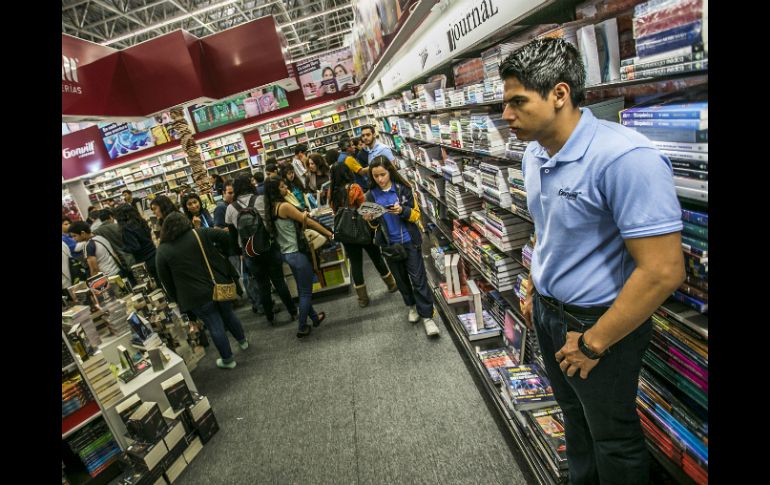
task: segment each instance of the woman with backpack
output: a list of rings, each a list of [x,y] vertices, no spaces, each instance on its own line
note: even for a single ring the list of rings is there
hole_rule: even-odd
[[[260,301],[269,324],[274,325],[274,315],[276,311],[271,294],[271,282],[293,320],[297,318],[298,310],[290,294],[283,275],[283,265],[280,249],[277,243],[273,243],[267,252],[253,256],[243,255],[246,268],[251,276],[251,281],[256,283]],[[244,208],[254,207],[261,218],[262,230],[267,231],[267,227],[265,223],[265,197],[257,195],[249,174],[239,174],[233,182],[234,200],[227,208],[225,216],[225,223],[236,228],[240,245],[243,249],[247,238],[241,232],[248,232],[249,221],[239,217]]]
[[[394,278],[384,261],[379,248],[370,239],[369,244],[364,245],[346,242],[342,242],[351,264],[351,273],[354,285],[358,298],[359,307],[366,307],[369,303],[369,299],[363,273],[363,250],[366,252],[391,293],[397,291],[398,287]],[[342,210],[347,209],[357,210],[365,200],[364,194],[360,186],[354,182],[353,173],[345,163],[336,162],[332,167],[330,193],[330,206],[335,214]]]
[[[439,330],[432,317],[434,313],[432,292],[428,285],[421,249],[420,211],[415,201],[411,187],[399,174],[391,162],[382,155],[373,159],[369,166],[369,174],[372,189],[366,194],[365,201],[374,202],[386,208],[386,213],[375,219],[370,215],[364,216],[365,220],[373,221],[372,226],[375,230],[375,243],[380,246],[390,269],[392,271],[405,304],[410,308],[408,318],[411,323],[417,323],[422,319],[427,336],[435,336],[439,334]]]
[[[156,249],[149,226],[145,220],[141,217],[135,206],[128,204],[122,204],[115,209],[115,219],[121,229],[124,246],[124,250],[132,255],[137,263],[145,263],[149,274],[157,281],[157,275],[155,263]]]
[[[313,269],[309,256],[309,248],[303,232],[304,226],[317,231],[327,238],[332,239],[334,235],[329,230],[310,217],[307,212],[301,212],[293,204],[285,202],[285,197],[289,193],[289,189],[281,179],[268,179],[265,184],[265,225],[278,244],[284,261],[289,265],[296,282],[299,298],[298,339],[310,334],[312,327],[306,323],[309,316],[312,321],[314,327],[318,327],[325,318],[325,312],[317,313],[312,306]]]
[[[220,355],[216,362],[218,368],[231,369],[236,367],[226,330],[236,338],[242,351],[249,347],[242,325],[232,308],[232,301],[214,301],[214,284],[227,284],[234,283],[239,294],[243,291],[237,283],[239,276],[227,259],[217,250],[214,243],[223,246],[229,242],[229,236],[226,232],[212,228],[193,228],[191,223],[183,214],[175,212],[166,217],[161,229],[160,244],[157,251],[157,269],[160,280],[170,300],[178,303],[181,312],[190,311],[205,324]]]

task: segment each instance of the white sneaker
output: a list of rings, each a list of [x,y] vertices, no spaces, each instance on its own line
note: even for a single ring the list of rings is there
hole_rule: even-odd
[[[427,336],[431,337],[432,336],[437,336],[440,332],[438,327],[432,318],[424,318],[423,322]]]
[[[417,314],[416,306],[410,307],[410,308],[408,316],[408,319],[410,323],[416,323],[420,321],[420,317],[418,313]]]

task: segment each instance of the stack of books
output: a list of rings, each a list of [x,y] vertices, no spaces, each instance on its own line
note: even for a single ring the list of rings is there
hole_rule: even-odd
[[[512,290],[518,274],[526,270],[509,256],[499,250],[490,244],[484,244],[477,248],[481,258],[480,265],[488,279],[495,286],[497,290],[502,292]]]
[[[504,395],[511,410],[521,413],[528,410],[545,408],[556,405],[556,403],[550,383],[545,374],[537,364],[524,364],[500,369],[502,375]]]
[[[506,311],[509,311],[510,306],[497,290],[490,284],[479,278],[476,283],[481,293],[481,299],[483,307],[484,307],[502,328],[504,325]]]
[[[708,314],[708,213],[682,209],[683,228],[681,237],[687,273],[686,280],[672,296],[677,300],[703,314]]]
[[[460,112],[459,119],[460,124],[461,146],[459,147],[467,150],[473,150],[474,145],[473,132],[471,120],[474,112],[467,110]]]
[[[81,345],[87,353],[91,353],[100,345],[102,341],[91,316],[91,307],[83,305],[75,305],[70,308],[62,312],[62,325],[71,343],[75,346],[77,341]]]
[[[82,461],[91,477],[95,477],[105,469],[120,456],[121,450],[110,431],[105,420],[101,419],[97,419],[86,425],[66,440],[71,449]]]
[[[463,179],[463,184],[466,189],[477,195],[477,197],[482,197],[484,193],[484,187],[482,179],[482,173],[479,167],[474,165],[467,166],[466,164],[462,173]]]
[[[482,207],[482,200],[474,194],[462,187],[451,184],[445,184],[447,207],[458,217],[462,219],[468,219],[474,211],[479,211]]]
[[[501,113],[477,113],[475,112],[471,114],[471,127],[473,135],[473,149],[478,152],[489,155],[502,156],[505,154],[510,135],[510,129],[507,121],[503,121]]]
[[[634,107],[621,112],[621,123],[647,136],[671,161],[677,193],[681,197],[708,202],[708,101],[688,101],[685,96],[666,100],[653,104]]]
[[[123,300],[114,300],[106,305],[103,309],[105,313],[104,316],[111,335],[116,336],[121,335],[129,330],[129,326],[127,320],[128,312],[126,302]]]
[[[507,208],[512,206],[512,200],[507,180],[507,167],[497,162],[488,161],[480,162],[479,168],[482,173],[483,198],[498,206]]]
[[[451,112],[451,116],[448,123],[449,123],[450,139],[449,146],[456,148],[463,148],[462,137],[462,128],[460,112]]]
[[[465,93],[463,89],[455,87],[450,90],[448,90],[447,95],[450,102],[449,106],[454,107],[458,107],[467,104],[465,98]]]
[[[532,253],[535,249],[535,234],[534,232],[529,236],[529,240],[527,243],[521,250],[521,261],[526,269],[532,269]]]
[[[95,393],[97,398],[103,407],[109,407],[119,401],[123,396],[117,379],[110,369],[109,362],[105,359],[104,354],[100,352],[87,359],[82,365],[86,377]]]
[[[89,402],[94,400],[87,385],[79,373],[72,373],[69,377],[62,381],[62,418],[68,416],[84,406]]]
[[[534,229],[533,225],[529,222],[522,219],[503,209],[488,206],[484,213],[485,219],[485,235],[489,241],[502,251],[510,251],[521,248],[529,241],[531,234]]]
[[[525,151],[527,146],[527,142],[524,142],[518,139],[516,135],[512,132],[510,132],[507,144],[506,146],[505,157],[511,159],[519,161],[523,160],[523,155]]]
[[[540,452],[538,455],[556,479],[562,481],[568,479],[568,469],[566,453],[566,443],[563,413],[559,406],[551,406],[524,412],[535,443]]]
[[[521,168],[509,167],[507,180],[509,184],[509,192],[511,196],[512,204],[511,208],[514,213],[531,219],[528,209],[526,197],[526,190],[524,184],[524,178]]]
[[[707,3],[702,0],[677,0],[664,2],[653,0],[635,6],[632,21],[637,57],[622,60],[620,69],[621,79],[627,80],[706,70],[708,61],[708,16]]]
[[[513,290],[515,294],[516,294],[520,301],[525,301],[527,294],[526,287],[526,282],[529,277],[529,275],[525,273],[520,273],[517,277]]]
[[[478,350],[477,354],[482,364],[486,369],[492,381],[496,384],[500,384],[502,379],[499,372],[500,368],[511,367],[516,365],[512,359],[510,354],[507,348],[494,348],[496,349]]]
[[[464,165],[464,157],[448,155],[444,160],[444,164],[441,169],[445,179],[452,184],[458,185],[462,185],[462,173]]]

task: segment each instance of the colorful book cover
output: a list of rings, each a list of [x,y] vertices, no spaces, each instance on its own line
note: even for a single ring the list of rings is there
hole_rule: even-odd
[[[520,411],[539,408],[549,405],[555,404],[555,400],[552,388],[548,380],[537,364],[530,364],[504,368],[500,370],[507,390],[515,407]]]

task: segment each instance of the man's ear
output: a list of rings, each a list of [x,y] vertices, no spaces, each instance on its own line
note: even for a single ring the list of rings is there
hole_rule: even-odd
[[[570,96],[571,92],[570,87],[567,83],[561,82],[556,85],[553,90],[554,98],[554,106],[556,109],[560,109],[564,107],[567,102],[571,101]]]

